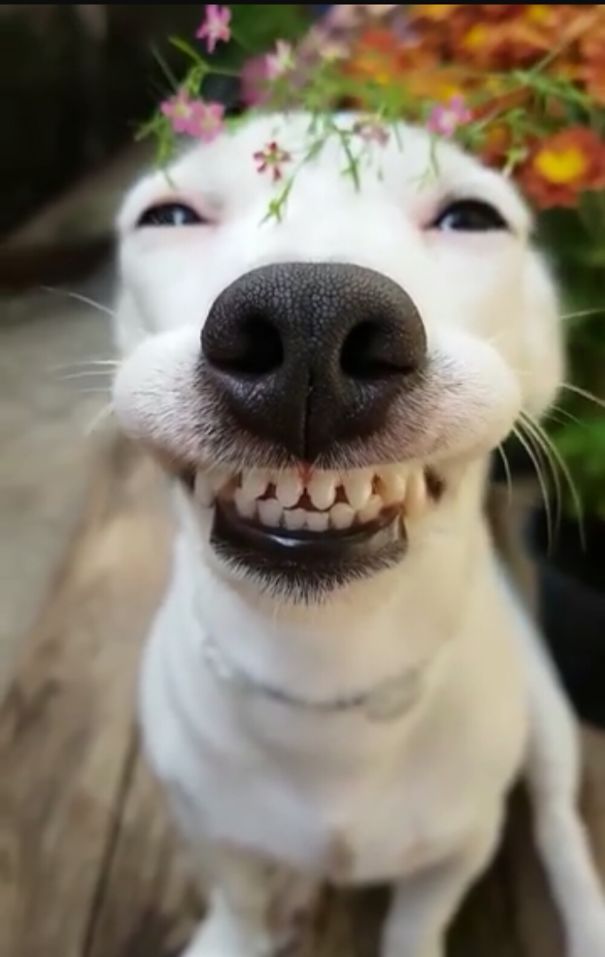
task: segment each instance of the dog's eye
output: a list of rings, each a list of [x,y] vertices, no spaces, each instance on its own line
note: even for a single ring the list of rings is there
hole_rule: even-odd
[[[499,230],[504,230],[508,228],[506,221],[495,207],[483,201],[467,199],[453,202],[443,210],[432,224],[431,228],[447,231],[451,230],[473,232]]]
[[[153,206],[147,209],[138,219],[137,226],[152,226],[167,227],[186,226],[200,224],[206,222],[193,208],[181,203],[165,203]]]

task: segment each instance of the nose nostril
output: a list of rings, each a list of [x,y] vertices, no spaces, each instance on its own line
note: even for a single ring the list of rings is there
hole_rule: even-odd
[[[341,368],[345,375],[357,379],[381,379],[394,375],[413,371],[414,366],[400,361],[399,351],[391,325],[375,319],[361,321],[348,334],[341,350],[340,361]]]
[[[244,375],[257,376],[266,375],[274,371],[282,365],[284,358],[284,350],[282,340],[278,331],[266,317],[258,313],[251,312],[240,321],[229,336],[221,336],[220,341],[206,343],[206,354],[214,367],[222,371]]]

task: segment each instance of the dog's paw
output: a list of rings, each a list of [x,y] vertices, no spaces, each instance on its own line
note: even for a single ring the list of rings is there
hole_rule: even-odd
[[[196,935],[189,945],[179,957],[251,957],[251,955],[243,953],[238,946],[234,945],[233,936],[229,931],[228,926],[222,918],[217,915],[211,914],[200,927]]]
[[[278,942],[270,942],[266,940],[253,941],[248,940],[244,943],[240,934],[236,932],[231,924],[225,920],[224,915],[211,914],[207,920],[202,924],[196,936],[180,957],[295,957],[299,952],[300,937],[293,935],[291,939]]]

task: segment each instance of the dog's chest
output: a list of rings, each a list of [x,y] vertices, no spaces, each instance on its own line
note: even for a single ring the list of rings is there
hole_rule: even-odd
[[[147,676],[147,685],[154,688],[152,729],[146,719],[149,753],[157,772],[168,784],[181,821],[191,840],[202,839],[248,848],[336,882],[383,880],[425,867],[452,852],[472,830],[488,799],[483,781],[494,780],[485,767],[482,733],[471,732],[464,721],[455,728],[444,714],[433,721],[421,721],[417,731],[407,715],[393,722],[373,722],[361,715],[334,718],[320,715],[294,715],[281,705],[243,702],[240,709],[227,707],[221,690],[210,685],[204,701],[201,687],[191,708],[205,717],[202,722],[188,721],[186,699],[167,701],[165,673]],[[513,754],[497,754],[496,763],[512,768]]]

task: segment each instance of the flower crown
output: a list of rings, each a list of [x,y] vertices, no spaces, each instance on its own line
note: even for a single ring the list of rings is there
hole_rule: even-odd
[[[277,140],[260,144],[250,157],[260,175],[269,175],[277,186],[267,214],[280,219],[301,165],[318,155],[329,138],[339,140],[345,160],[344,172],[358,189],[371,151],[398,137],[397,122],[403,119],[425,126],[436,144],[440,138],[451,139],[516,180],[527,197],[538,209],[560,206],[580,208],[586,194],[605,187],[605,5],[336,5],[297,48],[280,39],[270,53],[247,60],[237,74],[214,66],[211,57],[217,47],[233,39],[246,46],[233,27],[231,8],[209,4],[193,41],[170,39],[187,60],[185,76],[138,135],[156,137],[158,163],[164,166],[173,154],[180,134],[209,143],[236,119],[226,120],[224,105],[203,98],[205,83],[212,75],[238,75],[242,102],[249,110],[279,112],[295,109],[307,111],[311,119],[301,155],[291,155]],[[351,127],[335,119],[335,108],[355,108],[360,116]]]

